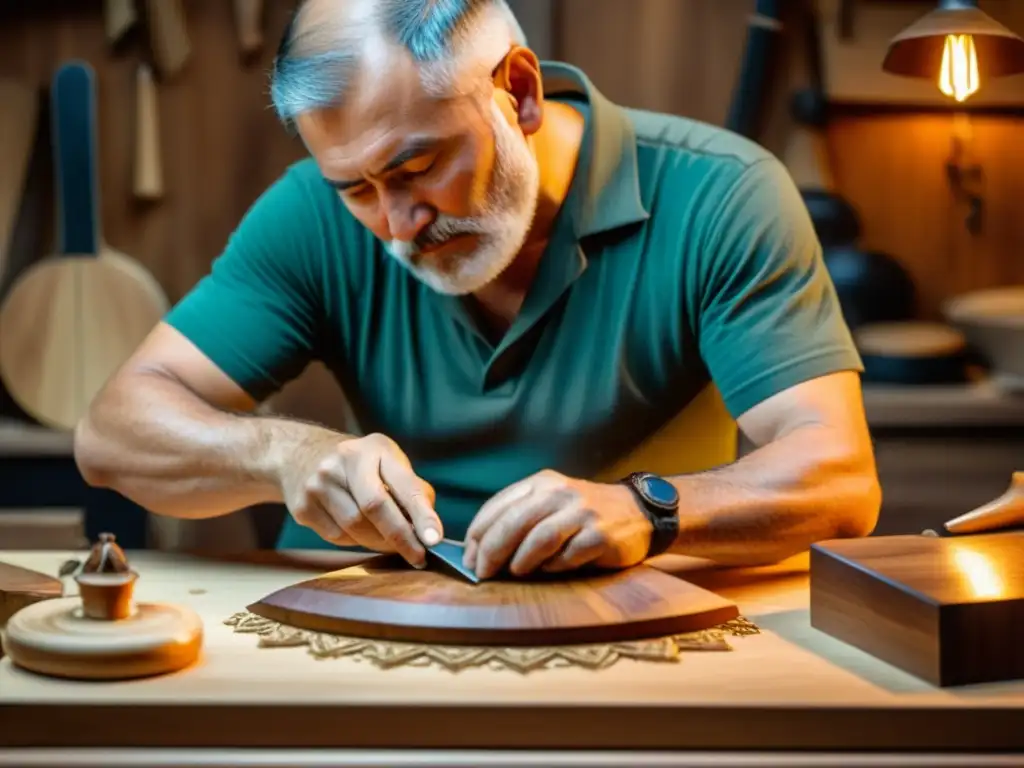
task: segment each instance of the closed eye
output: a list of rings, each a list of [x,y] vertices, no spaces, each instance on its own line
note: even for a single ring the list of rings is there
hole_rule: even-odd
[[[398,172],[403,178],[412,178],[429,173],[436,165],[437,155],[419,158],[412,160],[400,168]]]
[[[388,174],[390,178],[403,181],[425,176],[432,172],[438,165],[438,154],[421,156],[411,159],[401,166],[396,168]],[[342,182],[328,181],[332,186],[348,198],[360,198],[373,190],[373,186],[365,181]]]

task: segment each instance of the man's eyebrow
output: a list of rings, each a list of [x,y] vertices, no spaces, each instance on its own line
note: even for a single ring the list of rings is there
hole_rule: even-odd
[[[364,183],[362,179],[344,181],[325,178],[326,183],[332,187],[340,191],[344,191]]]
[[[388,162],[384,168],[384,172],[393,170],[403,165],[411,160],[421,156],[433,150],[438,143],[432,139],[421,139],[414,141],[408,146],[400,151]]]
[[[382,173],[395,170],[411,160],[433,151],[439,143],[433,139],[422,139],[414,141],[394,155],[383,168]],[[327,183],[336,189],[343,191],[364,183],[363,179],[351,180],[340,180],[326,179]]]

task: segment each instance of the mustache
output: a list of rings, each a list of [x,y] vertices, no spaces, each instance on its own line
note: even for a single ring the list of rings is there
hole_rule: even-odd
[[[470,220],[456,219],[445,217],[440,217],[415,238],[412,244],[416,250],[422,250],[429,247],[439,245],[458,236],[482,233],[483,229],[478,223]]]

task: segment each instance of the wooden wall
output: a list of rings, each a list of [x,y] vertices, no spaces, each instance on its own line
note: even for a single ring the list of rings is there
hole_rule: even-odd
[[[135,207],[130,194],[133,135],[133,79],[139,51],[111,52],[104,39],[100,0],[49,0],[44,3],[0,3],[0,76],[23,77],[43,86],[61,59],[80,56],[93,63],[99,78],[103,216],[106,240],[146,264],[175,301],[202,276],[247,207],[304,148],[282,132],[268,106],[265,74],[290,3],[268,0],[265,28],[268,43],[262,59],[246,67],[240,62],[229,0],[184,0],[194,54],[178,80],[161,86],[160,102],[166,198],[153,207]],[[971,238],[962,227],[963,210],[953,201],[943,174],[949,146],[949,119],[937,116],[840,116],[830,129],[840,190],[861,210],[865,226],[864,245],[892,253],[912,272],[924,299],[923,314],[934,314],[943,298],[975,287],[1024,281],[1024,151],[1024,122],[1008,117],[975,119],[976,151],[985,172],[986,230]],[[631,106],[678,112],[716,123],[723,121],[732,92],[753,0],[556,0],[560,22],[553,46],[560,56],[583,67],[609,96]],[[774,88],[772,117],[762,141],[780,153],[788,127],[785,83]],[[992,13],[1024,33],[1024,3],[996,3]]]
[[[201,277],[248,206],[290,162],[304,155],[300,143],[284,134],[268,107],[265,76],[279,31],[284,27],[288,3],[268,2],[268,44],[262,59],[245,67],[240,60],[230,1],[224,0],[184,0],[193,56],[177,78],[160,86],[159,99],[165,198],[154,205],[136,206],[131,194],[134,123],[134,79],[142,48],[134,45],[114,53],[105,41],[101,0],[48,0],[44,3],[5,3],[0,6],[0,76],[25,78],[44,88],[62,59],[84,58],[96,69],[98,85],[102,212],[105,240],[147,265],[175,302]]]
[[[963,224],[967,209],[952,196],[944,174],[951,146],[952,118],[945,114],[845,114],[839,112],[828,129],[838,191],[858,209],[864,221],[862,247],[887,252],[907,267],[919,290],[921,315],[935,317],[943,300],[962,291],[1024,281],[1024,119],[1002,116],[972,118],[974,160],[983,168],[984,228],[979,236],[968,235]],[[582,66],[609,97],[634,107],[680,113],[718,124],[724,121],[739,68],[746,22],[755,4],[750,0],[562,0],[561,55]],[[772,106],[762,143],[782,156],[789,127],[785,84],[779,82],[770,97]],[[1004,24],[1024,36],[1024,1],[982,0],[982,8]],[[789,53],[799,52],[799,37],[786,34]],[[910,2],[922,15],[935,5],[928,2]],[[802,63],[791,54],[788,67],[791,71]]]

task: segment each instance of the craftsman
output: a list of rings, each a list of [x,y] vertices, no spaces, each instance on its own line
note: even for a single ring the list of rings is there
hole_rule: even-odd
[[[291,511],[278,542],[281,548],[352,547],[398,552],[417,567],[440,536],[466,541],[466,563],[482,576],[632,565],[667,549],[733,565],[775,562],[825,538],[867,536],[875,525],[880,497],[860,389],[860,366],[806,209],[786,170],[767,151],[722,129],[679,117],[639,112],[613,104],[575,67],[537,61],[503,0],[305,0],[285,33],[272,73],[271,98],[286,128],[296,132],[312,156],[293,165],[253,204],[211,269],[96,398],[76,432],[76,458],[87,482],[114,489],[157,514],[193,519],[221,515],[255,503],[281,502]],[[694,422],[662,454],[661,465],[736,424],[756,448],[737,460],[706,455],[703,467],[679,460],[677,471],[607,478],[604,473],[705,397],[713,389],[727,419]],[[358,418],[358,435],[262,413],[256,407],[317,359],[333,372]]]

